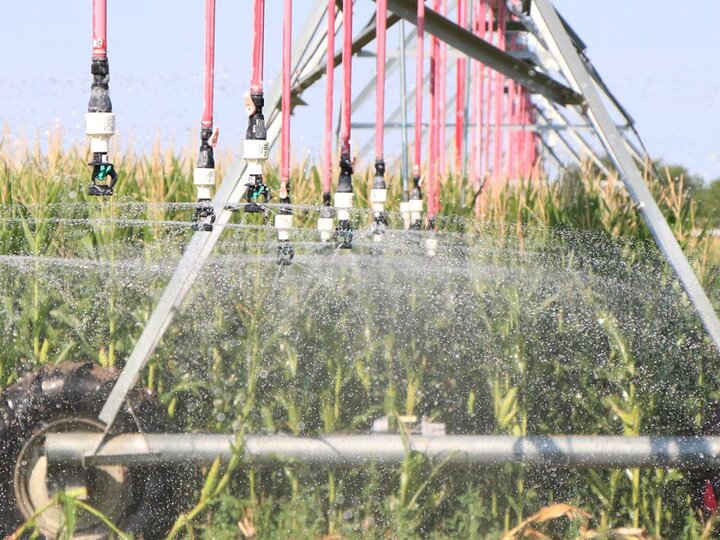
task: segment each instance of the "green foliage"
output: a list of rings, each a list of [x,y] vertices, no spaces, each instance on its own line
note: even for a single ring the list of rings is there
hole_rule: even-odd
[[[589,169],[573,171],[560,181],[521,182],[474,192],[466,180],[446,180],[441,196],[444,212],[438,222],[448,241],[437,265],[418,255],[418,241],[388,245],[382,266],[360,246],[353,256],[318,254],[300,244],[312,237],[316,211],[297,211],[299,262],[281,272],[266,255],[274,247],[271,223],[258,216],[237,215],[198,285],[167,334],[144,379],[186,429],[236,432],[238,451],[231,465],[210,467],[196,506],[179,520],[172,534],[210,538],[380,538],[497,538],[547,506],[562,501],[589,513],[589,526],[604,531],[629,524],[664,537],[699,537],[701,530],[692,513],[681,473],[666,471],[540,471],[511,466],[469,471],[429,461],[410,451],[398,470],[375,466],[330,472],[309,469],[300,464],[254,469],[243,468],[239,458],[246,433],[316,434],[367,429],[376,416],[418,415],[444,422],[452,433],[543,434],[554,433],[619,434],[695,432],[705,407],[720,394],[713,367],[718,360],[655,250],[647,242],[649,234],[616,178],[600,178]],[[0,260],[1,387],[12,383],[22,372],[63,359],[91,359],[106,365],[123,365],[181,250],[191,234],[192,160],[172,155],[119,158],[119,194],[111,201],[88,200],[83,194],[87,159],[79,152],[28,153],[21,160],[0,152]],[[695,203],[673,175],[650,184],[669,222],[715,300],[718,292],[708,238],[696,235]],[[295,169],[294,203],[313,205],[320,201],[318,174],[303,164]],[[571,537],[579,532],[579,520],[568,519],[547,529],[556,537]],[[357,203],[367,209],[371,173],[357,174]],[[399,179],[390,177],[390,210],[397,211]],[[359,234],[372,217],[361,210],[354,218]],[[269,170],[271,188],[278,176]]]

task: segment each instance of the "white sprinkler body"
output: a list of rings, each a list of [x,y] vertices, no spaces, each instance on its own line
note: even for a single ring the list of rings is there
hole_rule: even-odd
[[[337,210],[338,221],[346,221],[350,220],[350,211],[353,207],[353,200],[354,194],[350,192],[336,192],[334,195],[334,205]]]
[[[263,170],[264,162],[267,161],[269,154],[269,146],[267,140],[259,140],[245,139],[243,142],[243,156],[248,165],[248,174],[252,176],[263,175]]]
[[[387,201],[387,189],[377,189],[375,188],[371,190],[371,200],[373,211],[377,213],[380,213],[384,211],[385,204]]]
[[[318,230],[320,233],[320,237],[322,242],[326,242],[330,241],[333,237],[335,227],[334,223],[334,219],[331,217],[320,217],[318,220]]]
[[[91,143],[91,153],[109,154],[110,141],[115,131],[115,113],[90,112],[92,113],[86,113],[86,133],[90,139]]]
[[[278,241],[288,241],[290,238],[290,231],[293,226],[293,218],[292,214],[277,214],[275,217],[275,227],[278,233]]]
[[[211,168],[195,168],[193,177],[195,186],[197,187],[198,200],[210,200],[212,197],[212,190],[216,184],[216,170]]]
[[[410,227],[411,223],[410,201],[404,201],[400,203],[400,212],[402,216],[403,220],[404,227],[407,231]]]
[[[408,206],[410,213],[411,221],[416,222],[422,219],[423,203],[422,199],[413,199],[408,202]]]

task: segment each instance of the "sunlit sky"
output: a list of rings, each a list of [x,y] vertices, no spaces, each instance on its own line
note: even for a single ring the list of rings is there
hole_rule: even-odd
[[[717,67],[716,21],[720,20],[720,2],[683,3],[667,0],[555,0],[555,4],[588,45],[590,57],[605,80],[633,116],[652,155],[685,165],[708,180],[720,177],[720,146],[718,139],[720,111],[720,71]],[[174,140],[178,146],[195,145],[201,109],[203,0],[109,0],[109,53],[112,77],[111,92],[122,141],[134,140],[137,148],[146,149],[159,134],[164,141]],[[8,125],[14,137],[41,134],[62,125],[68,143],[84,140],[84,111],[89,93],[89,75],[91,0],[29,0],[3,4],[3,31],[0,35],[0,123]],[[218,0],[216,124],[222,128],[221,144],[238,148],[247,122],[241,102],[249,80],[250,0]],[[309,105],[296,112],[292,137],[295,157],[307,153],[316,158],[319,148],[323,87],[322,83],[305,94]],[[266,70],[269,80],[277,76],[280,59],[281,0],[268,0]],[[355,63],[356,88],[374,71],[374,60],[363,58]],[[297,34],[313,3],[309,0],[295,1],[294,28]],[[356,9],[358,28],[366,22],[375,5],[369,0],[362,0]],[[389,81],[390,110],[397,104],[397,81]],[[397,139],[389,136],[387,154],[399,154]],[[372,103],[355,120],[372,121]],[[355,143],[363,143],[371,133],[355,133]],[[390,47],[396,45],[397,29],[391,29]]]

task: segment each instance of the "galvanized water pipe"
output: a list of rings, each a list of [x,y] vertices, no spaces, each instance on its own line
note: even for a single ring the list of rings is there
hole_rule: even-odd
[[[388,465],[399,465],[408,455],[408,450],[421,453],[431,460],[467,466],[499,466],[509,464],[520,464],[552,468],[648,468],[707,469],[720,468],[720,437],[634,436],[538,436],[522,437],[482,435],[420,436],[404,437],[390,434],[334,435],[316,438],[279,435],[247,436],[242,447],[244,461],[250,465],[266,465],[279,462],[296,461],[311,466],[351,467],[377,463]],[[235,452],[235,435],[216,434],[126,434],[112,438],[93,456],[93,451],[102,435],[95,433],[52,433],[47,435],[45,445],[48,461],[70,465],[103,465],[120,464],[140,466],[197,463],[211,463],[218,457],[227,462]]]

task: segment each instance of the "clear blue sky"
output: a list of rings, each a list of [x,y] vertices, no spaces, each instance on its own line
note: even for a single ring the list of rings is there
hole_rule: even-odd
[[[720,145],[718,140],[720,112],[720,71],[717,67],[716,21],[720,20],[720,2],[685,3],[667,0],[556,0],[556,5],[589,46],[589,56],[634,118],[652,154],[687,166],[707,179],[720,178]],[[133,138],[144,149],[157,133],[182,145],[196,140],[201,106],[202,32],[203,0],[110,0],[109,52],[112,72],[111,93],[123,139]],[[0,123],[8,124],[14,135],[34,135],[62,124],[68,140],[84,140],[84,111],[89,93],[90,0],[26,0],[22,2],[3,2],[3,31],[0,35]],[[221,143],[234,147],[239,146],[246,121],[241,101],[249,79],[250,0],[218,0],[217,90],[216,121],[222,130]],[[322,84],[307,95],[310,106],[297,112],[293,136],[294,156],[305,150],[315,156],[321,134],[317,116],[322,114]],[[277,75],[280,55],[280,0],[268,0],[267,72],[269,80]],[[294,24],[297,33],[311,5],[311,0],[296,0]],[[356,62],[356,82],[364,82],[373,67],[373,60],[361,59]],[[366,20],[374,5],[368,0],[357,7],[358,26]],[[390,85],[390,100],[397,94]],[[363,119],[370,121],[369,109]]]

